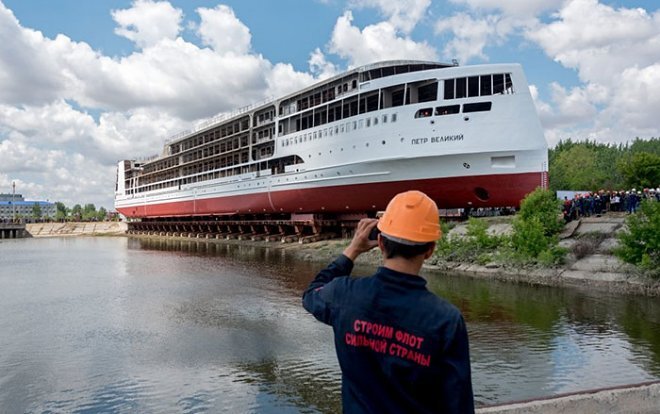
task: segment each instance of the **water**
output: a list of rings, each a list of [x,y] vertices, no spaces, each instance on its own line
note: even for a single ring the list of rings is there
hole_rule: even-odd
[[[212,412],[327,413],[340,412],[340,374],[334,353],[331,329],[313,320],[300,306],[300,294],[321,265],[299,262],[279,250],[184,241],[151,241],[122,238],[15,239],[0,243],[0,413],[47,412],[95,413],[99,412],[184,413]],[[640,382],[660,378],[660,300],[640,297],[622,297],[572,289],[542,288],[428,274],[429,288],[456,304],[465,314],[470,334],[475,396],[478,405],[517,400],[593,388]],[[357,274],[369,274],[372,268],[356,268]]]

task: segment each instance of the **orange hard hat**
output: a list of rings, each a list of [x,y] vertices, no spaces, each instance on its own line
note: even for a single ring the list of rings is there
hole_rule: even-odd
[[[440,226],[438,209],[434,201],[422,192],[413,190],[397,194],[389,203],[384,214],[379,220],[377,226],[384,236],[392,240],[405,244],[422,244],[438,240],[442,234]]]

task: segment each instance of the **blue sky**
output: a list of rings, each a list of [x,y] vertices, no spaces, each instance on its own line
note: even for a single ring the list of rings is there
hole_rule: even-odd
[[[548,143],[552,146],[562,138],[589,139],[615,143],[660,135],[660,10],[656,0],[323,0],[237,1],[129,0],[0,0],[0,192],[8,191],[13,180],[28,198],[59,200],[69,203],[91,202],[111,208],[117,160],[156,153],[165,138],[208,117],[270,97],[276,97],[352,67],[377,60],[404,58],[446,61],[456,58],[463,64],[520,62],[525,70]]]

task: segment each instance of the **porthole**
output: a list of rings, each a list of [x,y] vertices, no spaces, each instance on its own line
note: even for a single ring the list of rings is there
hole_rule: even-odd
[[[485,189],[481,187],[477,187],[474,189],[474,193],[477,198],[482,201],[487,201],[489,198],[489,192]]]
[[[382,142],[382,145],[385,145],[386,143],[386,142],[384,139]]]

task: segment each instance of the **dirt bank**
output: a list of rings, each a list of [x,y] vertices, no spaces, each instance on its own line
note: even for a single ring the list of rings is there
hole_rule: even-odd
[[[122,222],[69,222],[65,223],[32,223],[26,224],[26,230],[31,237],[58,237],[69,236],[92,235],[124,235],[127,229],[127,224]]]

